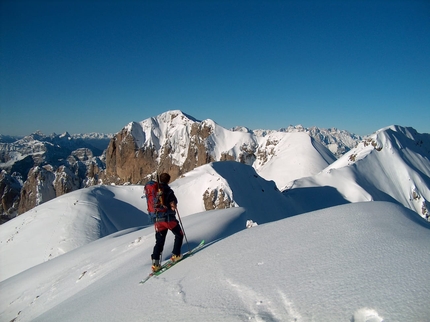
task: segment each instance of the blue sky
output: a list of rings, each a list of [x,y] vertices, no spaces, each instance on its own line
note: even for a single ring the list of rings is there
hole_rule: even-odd
[[[73,134],[93,132],[116,133],[131,121],[140,121],[168,110],[179,109],[199,119],[212,119],[227,128],[239,125],[255,129],[278,129],[290,125],[316,126],[324,128],[334,127],[362,135],[370,134],[383,127],[394,124],[413,127],[420,132],[430,133],[430,2],[426,0],[390,1],[204,1],[126,1],[39,1],[1,0],[0,8],[0,134],[25,135],[40,130],[46,134],[68,132]]]

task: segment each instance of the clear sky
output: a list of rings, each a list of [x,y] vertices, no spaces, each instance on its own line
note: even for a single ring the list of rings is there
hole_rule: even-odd
[[[0,134],[25,135],[40,130],[46,134],[61,133],[118,132],[131,121],[140,121],[168,110],[179,109],[201,120],[210,118],[225,128],[241,125],[254,129],[277,129],[291,125],[334,127],[362,135],[370,134],[383,127],[394,124],[413,127],[420,132],[430,133],[430,0],[312,1],[216,1],[108,0],[40,1],[0,0]]]

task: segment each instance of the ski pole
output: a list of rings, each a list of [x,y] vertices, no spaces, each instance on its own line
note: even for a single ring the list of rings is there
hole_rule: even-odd
[[[176,211],[178,215],[179,220],[182,230],[184,234],[184,235],[187,245],[188,252],[190,252],[189,244],[187,239],[186,235],[182,222],[179,212],[177,207],[176,206]]]

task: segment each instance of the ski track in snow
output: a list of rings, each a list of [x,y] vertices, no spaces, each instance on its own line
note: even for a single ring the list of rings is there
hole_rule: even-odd
[[[230,279],[226,279],[227,286],[234,291],[241,300],[246,310],[246,314],[249,320],[264,321],[300,321],[301,316],[294,308],[293,304],[289,301],[284,293],[279,290],[277,296],[269,297],[266,295],[260,294],[248,286],[234,282]],[[279,299],[282,299],[281,303],[279,303]]]

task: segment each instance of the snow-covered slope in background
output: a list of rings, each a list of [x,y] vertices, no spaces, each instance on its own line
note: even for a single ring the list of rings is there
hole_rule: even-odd
[[[307,133],[311,137],[326,147],[337,157],[343,156],[343,154],[356,146],[358,142],[362,140],[362,137],[344,130],[340,130],[336,128],[330,128],[326,129],[317,127],[315,126],[308,128],[298,125],[294,126],[290,125],[290,126],[277,130],[268,130],[260,129],[252,130],[245,127],[237,126],[232,129],[232,131],[238,131],[251,133],[257,136],[265,136],[275,132],[295,133],[300,132]]]
[[[267,181],[258,175],[252,167],[233,161],[222,161],[201,166],[186,174],[171,184],[178,197],[180,213],[186,215],[204,211],[204,198],[205,194],[212,194],[216,204],[220,202],[225,202],[231,207],[244,207],[248,215],[263,223],[284,218],[296,214],[295,203],[289,198],[285,198],[276,187],[274,181]],[[187,200],[183,203],[181,200]]]
[[[46,201],[74,190],[98,184],[122,183],[143,184],[157,171],[169,171],[174,179],[200,165],[215,161],[233,160],[253,166],[259,174],[267,180],[273,180],[279,188],[300,177],[315,175],[336,159],[329,150],[338,156],[355,145],[360,137],[335,129],[305,128],[301,126],[290,127],[278,130],[250,130],[244,127],[227,130],[209,119],[200,121],[178,110],[172,110],[139,122],[131,122],[115,135],[92,133],[72,136],[67,133],[47,136],[38,132],[11,143],[0,143],[0,168],[5,169],[0,178],[0,193],[2,197],[0,209],[1,219],[5,221],[25,212]],[[34,190],[40,191],[38,198],[34,198]],[[46,189],[40,190],[42,180]],[[4,138],[5,142],[12,138]],[[52,180],[43,180],[48,177]]]
[[[266,141],[261,144],[261,149],[265,149],[271,152],[272,157],[267,162],[257,162],[254,165],[259,175],[268,180],[273,180],[280,189],[290,182],[296,179],[316,174],[320,172],[330,164],[336,160],[330,152],[323,146],[312,138],[307,134],[302,132],[294,133],[288,133],[276,132],[265,137]]]
[[[430,184],[430,134],[420,134],[411,128],[392,126],[378,131],[321,172],[316,175],[296,180],[285,188],[284,194],[303,203],[304,199],[309,199],[316,195],[315,191],[319,191],[318,198],[323,199],[329,196],[328,200],[338,199],[337,205],[344,198],[344,202],[377,201],[387,201],[398,202],[408,208],[412,209],[425,218],[429,216]],[[315,210],[318,203],[313,202],[306,205],[303,211]]]

